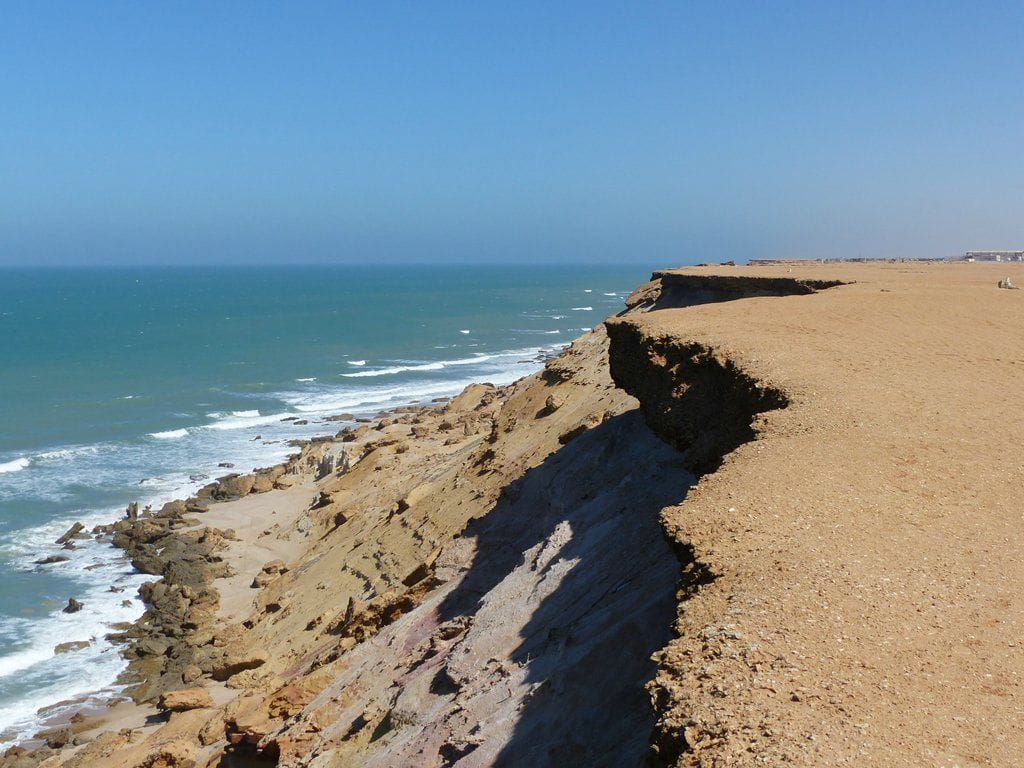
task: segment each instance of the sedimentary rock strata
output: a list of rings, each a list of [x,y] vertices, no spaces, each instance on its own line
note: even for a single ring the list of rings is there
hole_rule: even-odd
[[[110,533],[154,581],[143,588],[148,613],[127,633],[132,695],[174,714],[154,728],[102,734],[51,757],[51,765],[157,765],[398,766],[882,764],[917,765],[934,757],[994,764],[1014,752],[1019,663],[1013,656],[1021,577],[1007,530],[1020,518],[1007,494],[1022,417],[1006,397],[1020,382],[1021,341],[1011,333],[1019,305],[996,306],[969,348],[954,344],[958,330],[993,300],[989,275],[954,269],[946,283],[895,268],[827,265],[792,274],[791,267],[666,271],[632,295],[625,314],[581,338],[536,374],[502,389],[480,384],[433,408],[404,408],[297,447],[298,454],[279,468],[223,477],[192,498],[114,525]],[[969,733],[946,731],[967,702],[984,714]],[[968,375],[985,365],[988,379]]]

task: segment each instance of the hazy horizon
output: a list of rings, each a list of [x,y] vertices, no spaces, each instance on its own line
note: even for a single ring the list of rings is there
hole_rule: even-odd
[[[943,257],[968,249],[1024,248],[1024,157],[1021,152],[1024,8],[1013,4],[941,5],[912,2],[894,8],[884,4],[684,5],[619,3],[387,5],[340,8],[328,3],[179,5],[163,8],[116,2],[95,7],[68,3],[4,8],[5,43],[0,49],[0,266],[160,264],[608,262],[664,265],[748,258]]]

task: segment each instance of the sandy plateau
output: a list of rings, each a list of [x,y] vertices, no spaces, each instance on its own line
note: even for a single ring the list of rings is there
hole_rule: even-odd
[[[1005,275],[1024,284],[1018,264],[808,264],[668,270],[634,292],[623,313],[582,337],[539,373],[503,388],[475,384],[443,406],[406,408],[306,445],[285,465],[221,481],[189,499],[117,524],[110,533],[155,580],[144,589],[148,613],[124,638],[131,667],[124,680],[136,702],[46,735],[49,747],[8,750],[0,766],[151,768],[227,766],[745,766],[750,765],[1015,766],[1024,752],[1022,694],[1024,410],[1024,292],[996,288]]]

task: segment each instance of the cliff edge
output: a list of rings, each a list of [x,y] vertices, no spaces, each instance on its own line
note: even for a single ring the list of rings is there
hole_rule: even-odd
[[[1013,765],[1024,750],[1020,705],[1023,563],[1019,557],[1023,359],[1023,295],[995,288],[1002,275],[989,265],[809,264],[664,271],[632,294],[623,313],[583,336],[537,374],[503,388],[476,384],[440,408],[409,407],[308,445],[287,466],[211,486],[208,499],[193,500],[118,529],[166,575],[146,588],[153,607],[134,646],[140,700],[160,705],[146,720],[78,730],[61,752],[9,753],[1,765],[207,768],[211,766],[478,766]],[[189,584],[173,580],[185,558],[206,565]]]
[[[1002,272],[985,265],[812,265],[742,269],[743,274],[815,284],[836,281],[846,284],[803,295],[756,297],[660,311],[610,321],[612,376],[640,399],[648,421],[657,432],[689,455],[688,463],[711,470],[681,503],[661,511],[668,537],[688,549],[698,566],[702,584],[682,596],[674,640],[659,656],[659,674],[650,688],[658,711],[659,746],[666,762],[687,765],[1014,765],[1023,753],[1020,627],[1024,614],[1024,564],[1020,552],[1024,367],[1024,301],[1019,293],[997,289]],[[702,411],[702,389],[724,396],[718,410]],[[722,271],[695,269],[673,272],[690,280]],[[734,409],[755,415],[746,433]],[[735,448],[716,466],[719,445]]]

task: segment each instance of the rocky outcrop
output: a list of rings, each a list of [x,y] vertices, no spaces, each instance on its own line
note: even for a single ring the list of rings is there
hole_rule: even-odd
[[[57,539],[55,543],[63,545],[68,543],[75,538],[79,537],[82,533],[85,527],[81,522],[75,522],[66,532]]]
[[[161,577],[158,581],[145,583],[138,592],[148,607],[142,618],[128,630],[115,636],[128,642],[129,667],[120,682],[131,684],[127,691],[137,701],[155,701],[162,694],[182,687],[188,668],[195,667],[210,674],[217,654],[217,639],[210,628],[218,603],[218,593],[212,585],[214,579],[229,572],[218,554],[226,544],[223,532],[208,528],[189,530],[190,522],[186,517],[190,505],[186,502],[171,502],[151,517],[120,521],[111,527],[113,543],[127,551],[137,569]]]
[[[327,765],[640,765],[654,747],[658,760],[670,763],[687,744],[675,720],[657,722],[665,707],[652,656],[671,641],[678,594],[686,597],[709,577],[678,537],[666,537],[658,520],[663,509],[681,503],[698,474],[713,470],[724,455],[755,435],[757,413],[787,405],[782,390],[756,381],[709,346],[645,337],[624,318],[586,335],[534,375],[506,388],[476,385],[434,409],[406,408],[343,430],[335,437],[297,443],[300,453],[281,468],[221,478],[192,499],[115,525],[114,536],[140,569],[161,577],[141,590],[149,608],[130,638],[134,696],[178,713],[145,743],[157,750],[157,739],[186,738],[206,764]],[[253,604],[226,625],[219,613],[218,579],[231,574],[223,559],[228,535],[193,519],[212,503],[290,486],[301,472],[309,490],[291,527],[308,543],[302,557],[260,558],[243,580]],[[751,287],[733,283],[685,285],[663,275],[647,288],[637,310],[732,296]],[[221,707],[198,706],[190,690],[208,680],[222,681],[235,698]],[[271,519],[247,546],[287,533]],[[800,292],[801,283],[785,280],[760,295]]]
[[[81,611],[84,606],[80,601],[73,597],[69,599],[67,605],[61,610],[65,613],[75,613]]]

